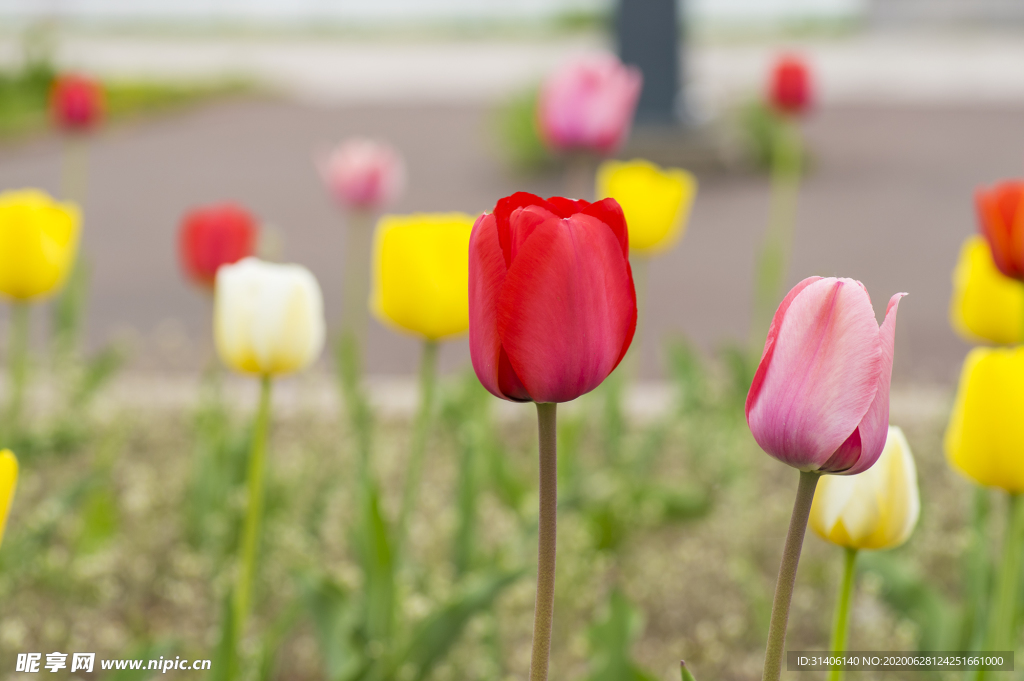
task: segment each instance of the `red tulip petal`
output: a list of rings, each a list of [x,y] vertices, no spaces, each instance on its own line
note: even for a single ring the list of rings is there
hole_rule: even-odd
[[[802,470],[818,470],[844,444],[864,418],[878,391],[882,359],[879,344],[879,330],[866,292],[852,280],[828,278],[807,285],[794,297],[787,296],[788,304],[761,365],[767,365],[747,410],[748,423],[757,442],[765,451],[786,463]]]
[[[836,462],[836,471],[845,471],[846,474],[853,475],[868,469],[876,462],[884,447],[888,432],[891,375],[894,357],[895,327],[899,301],[907,293],[897,293],[889,300],[885,318],[879,330],[879,341],[881,361],[878,377],[878,389],[872,404],[858,428],[861,447],[858,457],[851,462]]]
[[[504,254],[506,267],[511,266],[511,238],[509,230],[510,217],[517,210],[529,206],[539,206],[553,210],[547,202],[539,196],[525,192],[517,192],[509,196],[499,199],[495,206],[493,213],[497,224],[499,242]]]
[[[499,242],[496,218],[491,214],[484,214],[477,219],[471,234],[469,249],[469,342],[473,367],[479,379],[486,389],[497,397],[507,398],[501,389],[500,371],[502,350],[497,328],[496,313],[498,297],[506,277],[507,270]]]
[[[583,214],[592,215],[608,225],[620,243],[624,256],[628,258],[629,253],[628,232],[626,220],[621,207],[615,199],[607,198],[592,204],[582,211]]]
[[[531,397],[522,383],[512,366],[505,350],[501,349],[499,360],[498,385],[503,397],[513,401],[531,401]]]
[[[496,327],[511,364],[530,396],[537,402],[561,402],[571,400],[597,387],[611,371],[620,357],[630,329],[635,325],[636,309],[635,293],[626,260],[614,235],[605,224],[591,216],[576,215],[566,220],[551,220],[538,227],[519,252],[507,274],[498,299]]]
[[[586,211],[584,210],[592,204],[584,200],[567,198],[565,197],[556,196],[548,198],[547,202],[558,216],[562,218],[567,218],[578,213]]]
[[[540,206],[528,206],[515,210],[510,217],[508,234],[509,240],[508,256],[505,262],[511,262],[515,260],[520,250],[538,226],[549,220],[558,220],[557,216],[553,213]]]
[[[1009,229],[1004,225],[1003,214],[996,191],[989,191],[979,190],[975,196],[978,213],[980,230],[988,242],[992,253],[993,259],[999,270],[1006,276],[1013,276],[1014,268],[1012,260],[1009,256],[1011,249]]]

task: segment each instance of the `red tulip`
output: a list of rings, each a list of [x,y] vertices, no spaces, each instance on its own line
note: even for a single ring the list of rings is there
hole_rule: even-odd
[[[894,347],[896,315],[901,292],[890,299],[883,324],[878,327],[867,291],[858,280],[810,277],[793,288],[780,305],[771,324],[764,351],[746,401],[746,417],[754,438],[766,453],[802,471],[855,474],[870,468],[882,451],[887,435],[889,412],[889,393]]]
[[[990,189],[979,189],[975,196],[981,232],[988,242],[995,264],[1005,276],[1024,281],[1024,181],[1017,180],[1003,182]]]
[[[499,200],[493,212],[477,218],[469,244],[469,334],[472,363],[481,382],[493,395],[513,401],[568,402],[594,389],[615,369],[631,344],[637,321],[636,297],[628,255],[628,233],[622,210],[613,198],[591,203],[556,197],[546,200],[523,191]]]
[[[183,219],[179,235],[179,252],[182,266],[188,276],[201,285],[212,291],[218,269],[223,265],[232,264],[254,253],[258,232],[255,220],[248,211],[230,202],[196,209],[188,213]]]
[[[99,82],[83,75],[73,74],[66,74],[58,77],[53,84],[50,97],[51,116],[58,127],[68,130],[80,131],[94,127],[103,116],[103,92]]]
[[[642,85],[642,75],[637,68],[623,65],[615,55],[607,52],[581,57],[568,63],[552,74],[543,85],[538,104],[538,123],[544,141],[556,151],[584,150],[604,154],[611,153],[622,144],[628,134]]]
[[[802,58],[792,55],[787,55],[780,58],[774,65],[770,74],[768,100],[775,109],[785,114],[794,115],[799,115],[804,113],[811,107],[813,98],[813,88],[809,69],[805,62]]]

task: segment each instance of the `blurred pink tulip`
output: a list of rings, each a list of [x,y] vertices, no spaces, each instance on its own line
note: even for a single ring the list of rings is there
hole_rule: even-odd
[[[557,151],[583,150],[606,154],[611,153],[623,143],[629,132],[642,84],[642,73],[636,68],[623,65],[616,56],[609,53],[599,53],[578,58],[567,63],[549,77],[543,85],[538,106],[538,118],[541,134],[548,146]]]
[[[401,156],[391,147],[384,143],[364,138],[352,138],[345,141],[318,162],[318,166],[323,180],[337,201],[347,208],[364,210],[379,208],[393,201],[404,190],[405,178],[405,167]]]
[[[870,468],[882,451],[887,436],[890,387],[897,307],[904,292],[891,297],[882,326],[877,324],[868,293],[859,280],[811,277],[794,287],[779,306],[771,325],[763,353],[746,401],[746,417],[753,436],[766,453],[802,471],[855,474]]]

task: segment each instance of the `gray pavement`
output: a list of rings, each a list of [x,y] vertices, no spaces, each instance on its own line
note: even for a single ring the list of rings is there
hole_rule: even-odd
[[[342,217],[323,192],[310,157],[318,147],[354,133],[389,138],[408,159],[410,183],[396,211],[485,210],[499,197],[520,189],[546,194],[561,192],[560,175],[524,179],[509,172],[496,154],[490,110],[486,105],[378,105],[326,107],[269,99],[247,99],[210,104],[185,112],[110,126],[93,138],[83,248],[94,270],[88,333],[93,344],[114,336],[134,339],[133,366],[148,370],[195,370],[210,359],[209,302],[181,279],[176,261],[175,238],[178,218],[190,205],[233,198],[251,207],[268,225],[285,259],[309,265],[324,287],[329,320],[339,320],[344,242]],[[826,108],[813,116],[805,128],[816,162],[801,195],[791,280],[812,274],[852,276],[865,281],[880,315],[891,293],[908,290],[898,323],[896,377],[944,384],[954,378],[967,347],[950,331],[947,315],[951,271],[961,240],[975,229],[971,196],[976,185],[1020,173],[1024,147],[1024,110],[1010,106],[979,108],[887,106]],[[643,344],[645,377],[661,376],[660,343],[673,334],[685,334],[707,349],[746,337],[754,252],[765,223],[769,189],[763,176],[704,175],[689,231],[677,249],[652,263]],[[45,137],[5,146],[0,154],[0,187],[40,186],[57,192],[60,174],[61,140]],[[410,374],[417,363],[417,343],[374,325],[368,341],[368,371],[375,374]],[[448,369],[465,364],[469,354],[464,339],[446,346],[442,361]]]

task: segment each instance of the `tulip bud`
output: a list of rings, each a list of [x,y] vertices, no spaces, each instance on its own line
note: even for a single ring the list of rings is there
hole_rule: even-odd
[[[5,449],[0,452],[0,542],[2,542],[11,504],[15,491],[18,475],[18,462],[11,450]]]
[[[997,487],[1015,494],[1024,492],[1024,415],[1024,347],[1001,349],[977,347],[968,354],[963,366],[955,402],[946,432],[944,444],[947,457],[952,467],[981,485]]]
[[[63,285],[76,259],[80,225],[80,212],[75,204],[57,202],[40,190],[28,189],[3,192],[0,196],[0,293],[12,299],[26,301],[53,293]]]
[[[82,131],[92,128],[101,120],[103,113],[103,91],[98,81],[79,74],[67,74],[57,77],[51,90],[50,101],[51,117],[59,128],[72,131]]]
[[[953,292],[950,309],[951,322],[955,330],[971,342],[985,341],[1001,344],[1017,344],[1024,338],[1024,284],[1017,280],[1004,276],[996,267],[988,243],[980,236],[972,236],[963,243],[953,277]]]
[[[879,327],[866,289],[858,280],[812,277],[797,284],[781,303],[771,323],[761,360],[745,403],[747,422],[756,441],[766,453],[802,471],[855,474],[870,468],[882,451],[886,438],[897,307],[903,293],[895,294],[889,302],[883,324]]]
[[[373,255],[373,291],[371,297],[371,309],[381,322],[433,341],[464,333],[468,328],[468,247],[474,220],[471,216],[458,213],[445,214],[420,214],[405,216],[385,216],[378,222]]]
[[[612,198],[593,203],[554,197],[547,200],[522,192],[500,200],[492,213],[478,217],[469,244],[469,339],[473,366],[482,384],[495,396],[514,401],[567,402],[594,389],[615,369],[631,344],[637,321],[636,297],[628,256],[627,226],[620,207]]]
[[[1006,181],[988,189],[978,189],[975,197],[980,229],[989,244],[995,264],[1005,276],[1024,281],[1024,250],[1021,246],[1024,235],[1024,181]]]
[[[543,84],[538,105],[538,119],[541,135],[547,145],[557,151],[583,150],[601,154],[611,153],[624,142],[629,132],[642,84],[642,75],[636,67],[625,66],[614,54],[598,53],[571,60],[553,73]]]
[[[790,115],[799,115],[805,113],[812,106],[813,90],[809,68],[803,59],[794,55],[787,55],[779,58],[773,66],[769,79],[768,98],[769,103],[779,112]]]
[[[689,172],[679,169],[662,169],[647,161],[635,160],[630,162],[604,161],[598,169],[596,194],[600,198],[610,197],[616,200],[622,208],[628,226],[630,252],[644,255],[655,254],[669,249],[683,234],[697,188],[696,178]]]
[[[221,266],[216,275],[214,315],[214,326],[217,349],[224,364],[240,372],[265,375],[285,374],[305,368],[317,358],[323,346],[325,331],[321,290],[315,278],[309,270],[301,266],[274,264],[250,257],[235,264]]]
[[[817,486],[810,514],[809,523],[813,530],[825,540],[843,547],[872,550],[894,548],[904,543],[910,536],[917,522],[921,510],[915,463],[909,446],[901,429],[890,425],[883,451],[874,465],[862,473],[846,476],[823,476]]]
[[[182,266],[187,276],[205,288],[212,289],[218,269],[223,265],[232,264],[255,253],[257,234],[256,222],[250,213],[238,205],[226,203],[203,207],[190,211],[183,219],[179,235],[179,255]]]
[[[405,187],[405,167],[401,156],[387,144],[364,138],[352,138],[345,141],[318,163],[322,179],[336,200],[347,209],[370,210],[379,208],[394,201]]]

